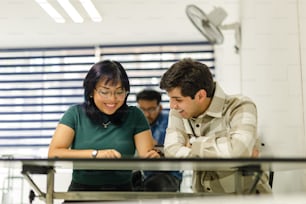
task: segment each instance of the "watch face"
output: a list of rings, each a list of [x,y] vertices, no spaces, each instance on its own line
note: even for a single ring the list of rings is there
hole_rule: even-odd
[[[98,152],[99,151],[95,150],[93,151],[92,152],[92,157],[95,158],[96,158],[96,157],[98,153]]]

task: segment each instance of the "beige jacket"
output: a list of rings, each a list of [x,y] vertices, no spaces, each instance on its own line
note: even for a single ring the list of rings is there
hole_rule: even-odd
[[[256,105],[248,97],[242,96],[232,96],[226,95],[217,82],[216,89],[211,103],[207,111],[198,117],[188,120],[181,117],[175,110],[171,110],[169,116],[169,121],[164,145],[165,157],[175,157],[184,158],[188,157],[215,158],[230,158],[251,157],[254,146],[259,145],[257,133],[257,112]],[[193,190],[197,192],[214,192],[235,193],[234,183],[235,172],[220,172],[194,171],[193,178]],[[261,192],[271,192],[271,188],[269,187],[267,174],[264,174],[256,189]],[[251,175],[243,179],[248,189],[247,183],[250,183]],[[193,141],[191,148],[185,146],[188,140]]]

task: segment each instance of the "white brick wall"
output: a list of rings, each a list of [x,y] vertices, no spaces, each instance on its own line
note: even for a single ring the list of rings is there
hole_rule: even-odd
[[[243,45],[241,56],[242,76],[242,92],[252,97],[256,102],[258,106],[259,118],[259,132],[261,136],[266,144],[265,148],[269,148],[270,155],[285,157],[305,157],[305,135],[304,107],[306,83],[302,81],[302,77],[305,78],[305,60],[306,58],[305,45],[306,34],[305,15],[303,12],[298,17],[298,11],[305,11],[306,7],[305,1],[281,0],[265,0],[261,1],[247,0],[241,0]],[[273,190],[276,192],[292,192],[305,191],[305,174],[302,170],[292,172],[277,172],[275,177]],[[302,48],[302,62],[304,66],[300,65],[300,44]]]

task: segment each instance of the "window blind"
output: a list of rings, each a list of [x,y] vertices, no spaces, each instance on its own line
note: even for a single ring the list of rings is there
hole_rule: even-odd
[[[131,92],[128,98],[129,105],[136,105],[136,93],[143,89],[149,87],[159,90],[159,82],[162,75],[173,63],[185,57],[189,57],[200,61],[208,65],[214,75],[214,53],[213,46],[207,42],[186,42],[182,43],[137,44],[129,45],[104,45],[93,47],[38,48],[18,49],[0,49],[0,152],[2,153],[11,148],[47,148],[58,122],[62,115],[71,105],[83,102],[83,80],[87,72],[93,64],[99,60],[109,59],[119,61],[125,68],[130,79],[131,87]],[[164,108],[169,108],[169,100],[166,94],[163,92],[162,101]]]

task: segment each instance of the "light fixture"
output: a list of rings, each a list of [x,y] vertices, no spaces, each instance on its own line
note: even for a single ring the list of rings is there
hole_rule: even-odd
[[[101,16],[93,4],[91,0],[79,0],[82,5],[92,20],[92,21],[97,22],[98,22],[102,21],[102,17]]]
[[[84,19],[83,18],[74,7],[70,2],[69,0],[57,0],[57,1],[63,8],[75,23],[80,23],[84,22]]]
[[[68,0],[57,0],[58,3],[65,11],[75,23],[80,23],[84,22],[84,19],[75,8],[72,3]],[[49,0],[35,0],[54,20],[55,22],[60,23],[65,23],[66,21],[62,15],[47,1]],[[95,7],[91,0],[79,0],[79,1],[86,11],[93,22],[99,22],[103,21],[101,16]]]
[[[46,0],[36,0],[36,1],[45,11],[49,16],[51,16],[52,20],[53,18],[55,22],[60,23],[65,23],[65,20],[61,14],[55,10],[53,6]]]

